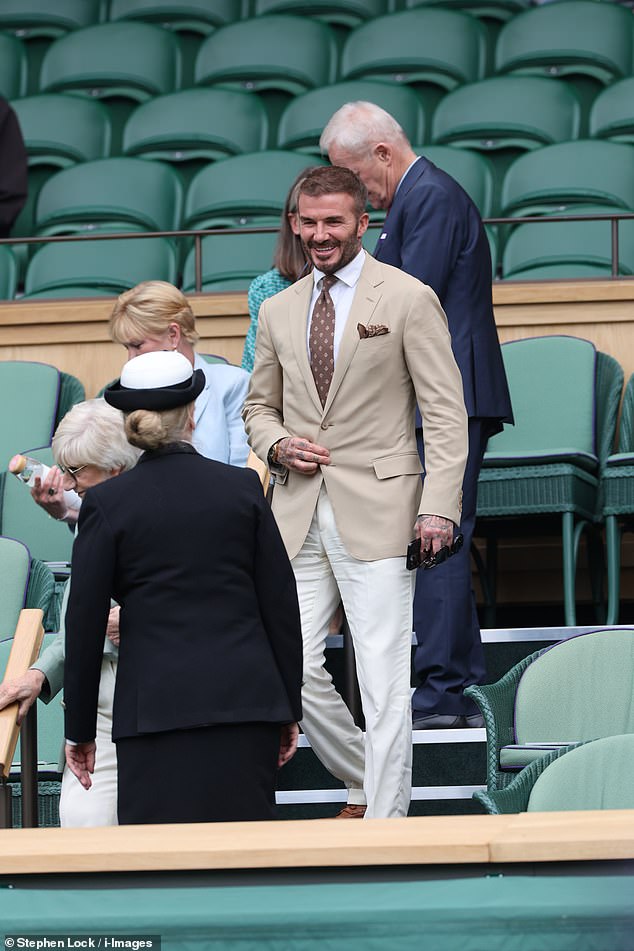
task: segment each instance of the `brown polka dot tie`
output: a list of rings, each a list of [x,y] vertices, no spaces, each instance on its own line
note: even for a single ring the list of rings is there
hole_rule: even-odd
[[[330,288],[337,282],[337,277],[333,275],[325,275],[321,281],[321,292],[315,302],[312,315],[309,337],[309,345],[311,368],[322,406],[325,404],[334,371],[334,351],[333,346],[335,322],[335,309],[330,293]]]

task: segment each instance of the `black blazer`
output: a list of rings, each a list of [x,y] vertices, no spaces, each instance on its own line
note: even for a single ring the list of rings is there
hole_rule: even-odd
[[[301,719],[302,642],[295,579],[280,536],[256,473],[203,458],[190,445],[180,444],[144,454],[134,469],[88,490],[82,505],[73,555],[70,595],[66,617],[65,720],[66,738],[80,742],[94,739],[103,638],[111,597],[120,604],[120,645],[113,718],[113,739],[217,723],[260,722],[289,722]]]
[[[374,253],[377,259],[406,271],[434,289],[447,316],[453,352],[462,376],[466,409],[469,417],[486,418],[507,422],[513,421],[510,397],[493,313],[491,256],[488,242],[478,210],[468,195],[454,179],[425,158],[419,158],[407,173],[397,192],[387,216]]]

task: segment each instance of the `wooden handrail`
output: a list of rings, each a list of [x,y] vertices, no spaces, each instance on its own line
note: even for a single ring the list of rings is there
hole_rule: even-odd
[[[12,680],[23,675],[38,657],[44,633],[43,626],[43,613],[41,609],[23,609],[20,614],[3,680]],[[8,779],[19,734],[19,727],[17,723],[18,705],[17,702],[0,711],[0,768],[3,778]]]

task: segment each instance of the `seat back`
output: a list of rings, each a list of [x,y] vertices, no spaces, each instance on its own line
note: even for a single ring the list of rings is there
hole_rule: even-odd
[[[596,138],[608,139],[614,142],[634,144],[634,111],[631,106],[634,99],[634,75],[608,86],[598,95],[592,106],[589,119],[589,133],[591,137]]]
[[[116,226],[116,230],[124,231],[145,230],[152,231],[177,230],[181,224],[183,191],[178,175],[168,166],[133,158],[111,158],[78,164],[61,171],[47,180],[42,187],[37,201],[35,226],[38,233],[48,235],[94,231],[96,225]]]
[[[7,34],[0,33],[0,92],[6,99],[11,100],[26,94],[27,88],[27,58],[25,49],[21,41],[15,37]]]
[[[242,0],[216,0],[212,3],[207,0],[110,0],[109,20],[113,21],[120,20],[141,20],[147,23],[155,23],[160,26],[166,26],[175,31],[189,31],[207,35],[220,26],[240,18],[242,5]]]
[[[604,273],[610,274],[612,253],[611,240],[611,220],[591,221],[534,222],[514,227],[507,240],[503,255],[503,276],[512,278],[516,272],[551,265],[587,265],[604,268]],[[618,231],[619,237],[619,274],[634,275],[634,220],[624,220],[619,223]],[[598,205],[580,205],[568,210],[575,214],[597,214],[612,211],[619,213],[622,209]]]
[[[97,101],[70,95],[54,94],[45,94],[20,99],[13,104],[20,126],[28,154],[30,168],[40,165],[45,165],[63,168],[75,163],[105,158],[110,154],[111,124],[107,110]]]
[[[137,107],[126,122],[123,133],[123,152],[129,156],[138,156],[170,162],[176,167],[188,162],[198,161],[205,164],[244,152],[253,152],[265,148],[268,138],[268,118],[261,101],[247,92],[227,89],[200,88],[187,90],[155,98]]]
[[[570,0],[565,3],[550,3],[520,14],[512,19],[502,27],[496,43],[495,60],[496,72],[519,72],[551,76],[567,76],[577,73],[583,73],[605,84],[631,73],[634,34],[632,28],[631,13],[619,5],[592,2],[592,0]]]
[[[3,534],[19,540],[27,546],[32,556],[42,561],[58,563],[65,565],[70,563],[73,540],[73,534],[65,523],[50,518],[46,512],[33,501],[28,488],[19,480],[8,473],[5,477],[0,510],[0,530]],[[29,449],[26,454],[49,466],[55,464],[50,446],[40,449]]]
[[[337,51],[335,39],[327,25],[311,18],[280,15],[272,15],[228,24],[209,36],[202,44],[195,63],[195,81],[197,85],[221,83],[225,86],[253,91],[276,89],[294,95],[335,81],[337,74]]]
[[[55,37],[63,36],[68,32],[96,23],[99,19],[103,0],[55,0],[54,4],[47,0],[2,0],[0,7],[0,30],[20,30],[28,38],[36,36]]]
[[[304,153],[280,150],[270,150],[237,156],[207,166],[200,171],[191,182],[186,195],[184,222],[184,228],[198,229],[228,226],[233,227],[262,223],[278,225],[286,200],[290,185],[303,170],[315,164],[326,164],[324,159],[310,158]]]
[[[373,19],[354,30],[346,40],[341,56],[341,79],[379,79],[415,85],[423,95],[432,87],[436,87],[437,95],[430,94],[430,103],[435,102],[444,92],[464,83],[475,82],[485,76],[487,46],[486,29],[477,19],[459,11],[431,8],[424,8],[394,13]]]
[[[221,284],[223,290],[247,290],[250,282],[253,278],[271,268],[274,250],[277,237],[276,233],[238,233],[210,235],[202,239],[202,279],[203,289],[211,291],[219,290]],[[183,289],[186,293],[195,290],[195,272],[194,249],[191,250],[185,262],[183,277]]]
[[[511,464],[528,457],[545,461],[563,455],[574,455],[587,465],[596,466],[598,456],[595,435],[595,403],[596,351],[592,342],[572,337],[552,335],[503,343],[502,352],[514,410],[515,424],[489,439],[485,462],[490,465]]]
[[[62,296],[90,296],[92,289],[104,290],[115,296],[144,280],[161,280],[175,283],[177,276],[177,254],[172,241],[164,238],[143,238],[137,240],[115,239],[68,243],[52,243],[44,246],[34,254],[28,266],[25,283],[25,298],[35,294],[63,291]]]
[[[500,21],[504,22],[513,16],[523,11],[530,6],[530,0],[440,0],[442,6],[458,8],[484,20]],[[414,8],[422,6],[434,6],[439,5],[439,0],[405,0],[404,8]]]
[[[620,207],[628,211],[634,209],[634,147],[630,145],[592,140],[579,140],[544,147],[521,156],[512,163],[504,177],[501,195],[501,211],[504,216],[543,214],[581,203],[591,203]]]
[[[634,733],[634,628],[597,631],[572,637],[547,650],[526,668],[519,682],[515,699],[514,722],[516,743],[585,741],[624,733]]]
[[[0,536],[0,641],[5,641],[13,637],[20,612],[25,607],[31,562],[30,555],[25,545],[16,539]],[[0,664],[0,668],[3,672],[6,665],[6,657],[5,664]]]
[[[255,0],[254,14],[258,16],[272,13],[311,16],[341,27],[352,28],[366,21],[382,15],[387,12],[388,0]]]
[[[571,750],[551,763],[536,780],[529,797],[526,810],[539,812],[608,809],[634,809],[634,734],[624,734],[605,737]]]
[[[38,362],[2,360],[0,364],[0,471],[5,470],[11,457],[28,447],[50,445],[56,424],[61,385],[60,371],[52,366]]]
[[[335,112],[348,101],[368,101],[380,106],[392,115],[404,130],[410,141],[416,146],[426,141],[426,119],[422,103],[414,91],[406,86],[368,80],[337,83],[308,92],[291,100],[282,113],[279,124],[277,142],[279,148],[294,149],[320,155],[319,140],[324,127]]]

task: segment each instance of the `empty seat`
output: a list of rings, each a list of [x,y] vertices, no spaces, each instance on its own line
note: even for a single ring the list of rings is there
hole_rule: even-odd
[[[29,77],[28,92],[34,93],[39,90],[38,82],[40,66],[45,52],[53,41],[69,32],[97,23],[102,12],[103,0],[33,0],[3,0],[0,4],[0,30],[14,32],[24,43],[29,65]]]
[[[113,158],[78,164],[56,174],[43,185],[37,203],[35,221],[37,233],[47,235],[93,231],[98,227],[110,230],[131,231],[135,230],[158,231],[176,230],[180,226],[182,211],[182,187],[176,174],[168,165],[130,158]]]
[[[186,195],[184,219],[184,228],[193,229],[263,225],[278,225],[290,186],[301,171],[310,165],[325,164],[325,160],[290,151],[273,150],[234,157],[208,166],[200,171],[192,181]]]
[[[614,142],[634,144],[634,75],[610,85],[598,95],[592,106],[589,121],[589,135],[595,138],[608,139]]]
[[[165,238],[143,238],[139,239],[118,239],[65,243],[52,243],[44,246],[34,254],[28,266],[25,281],[25,299],[31,295],[48,296],[53,292],[58,296],[91,296],[93,289],[109,292],[113,295],[117,295],[144,280],[161,280],[175,283],[177,278],[177,256],[173,243]]]
[[[311,18],[272,15],[233,23],[219,29],[205,40],[201,46],[195,63],[195,81],[197,85],[217,84],[258,94],[266,105],[270,123],[269,145],[274,146],[276,129],[280,114],[291,96],[334,82],[337,77],[337,48],[334,36],[327,25]]]
[[[343,82],[313,90],[295,98],[286,107],[280,118],[277,141],[278,147],[299,150],[319,155],[319,138],[330,117],[345,103],[355,101],[370,101],[382,107],[397,120],[413,144],[422,144],[426,139],[426,122],[423,107],[416,93],[409,87],[367,80]]]
[[[315,17],[336,25],[352,28],[363,22],[386,13],[388,9],[388,0],[255,0],[254,14],[259,15],[275,13],[280,14],[290,14]]]
[[[515,16],[503,26],[497,39],[495,54],[495,68],[497,73],[510,72],[565,78],[573,81],[588,104],[603,85],[631,74],[634,37],[631,12],[616,4],[594,2],[590,0],[569,0],[564,3],[549,3]]]
[[[46,165],[62,168],[75,163],[109,156],[111,134],[110,121],[107,111],[98,101],[63,94],[45,94],[19,99],[12,104],[19,121],[29,158],[29,166]]]
[[[484,20],[505,21],[518,13],[522,12],[530,6],[531,0],[405,0],[404,6],[408,9],[424,6],[440,6],[454,8],[467,12]]]
[[[423,155],[437,166],[454,178],[468,194],[478,209],[483,218],[492,217],[494,210],[493,198],[494,190],[494,178],[492,166],[488,159],[475,152],[441,145],[433,145],[415,149],[416,153]]]
[[[21,610],[25,607],[30,608],[40,608],[45,615],[54,593],[54,577],[47,567],[31,557],[25,545],[13,538],[0,537],[0,640],[3,644],[3,662],[0,666],[0,671],[3,676],[8,653],[6,641],[11,640],[15,632]]]
[[[18,270],[16,260],[10,246],[2,245],[0,248],[0,300],[9,300],[14,297],[17,286],[17,276]]]
[[[505,175],[501,193],[501,211],[503,215],[523,215],[552,213],[577,204],[590,203],[619,207],[625,210],[634,210],[634,148],[630,145],[592,140],[580,140],[545,147],[521,156],[512,163]]]
[[[103,99],[107,104],[114,122],[114,149],[118,149],[122,125],[135,104],[179,88],[181,79],[181,57],[178,42],[171,32],[147,23],[118,21],[102,24],[73,32],[55,41],[47,51],[43,59],[40,78],[40,87],[43,92],[72,92]]]
[[[177,168],[188,172],[189,178],[201,164],[245,152],[253,152],[265,148],[268,137],[268,121],[264,107],[258,98],[241,91],[216,88],[186,90],[153,99],[137,107],[126,123],[123,134],[123,152],[129,156],[138,156],[170,162]]]
[[[49,445],[57,423],[61,389],[61,375],[58,369],[50,365],[31,361],[3,360],[0,364],[0,472],[4,471],[11,457],[29,447]]]
[[[12,36],[0,33],[0,93],[7,99],[13,99],[25,95],[27,90],[27,59],[25,50],[21,41]]]
[[[594,270],[590,274],[609,276],[611,272],[611,222],[607,220],[597,221],[575,221],[528,223],[514,227],[507,240],[503,253],[502,270],[503,277],[517,279],[516,274],[521,273],[523,279],[530,279],[530,269],[559,265],[559,277],[565,276],[567,267],[569,277],[589,276],[585,270],[588,266]],[[619,225],[619,275],[634,275],[634,219],[621,221]],[[582,204],[571,209],[574,214],[596,214],[612,210],[618,212],[623,210],[606,206]]]
[[[250,280],[271,268],[277,233],[246,233],[208,235],[202,239],[202,291],[233,290],[247,291]],[[193,248],[186,258],[183,276],[183,291],[188,292],[196,290],[195,269],[195,256]]]
[[[484,77],[486,64],[486,30],[478,20],[458,11],[433,8],[426,8],[399,12],[372,20],[353,31],[345,42],[341,57],[341,79],[378,79],[414,85],[429,105],[435,104],[443,93],[461,84],[477,81]]]

